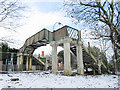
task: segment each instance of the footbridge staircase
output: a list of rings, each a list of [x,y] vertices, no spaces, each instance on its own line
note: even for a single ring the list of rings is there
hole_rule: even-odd
[[[42,62],[44,61],[36,56],[32,56],[36,61],[38,63],[42,66],[45,66],[45,62]]]

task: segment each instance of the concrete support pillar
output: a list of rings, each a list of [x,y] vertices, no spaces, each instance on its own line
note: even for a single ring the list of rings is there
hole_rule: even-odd
[[[47,72],[48,68],[48,63],[46,63],[45,65],[45,69]]]
[[[23,68],[23,55],[21,55],[20,58],[20,69],[22,72]]]
[[[17,69],[19,72],[20,68],[20,58],[18,54],[17,59]]]
[[[30,70],[28,68],[28,61],[29,57],[27,55],[26,66],[26,71]]]
[[[84,69],[83,60],[82,47],[81,41],[78,41],[77,50],[77,73],[81,75],[84,75]]]
[[[67,41],[67,38],[64,42],[64,75],[71,75],[72,73],[71,67],[71,63],[70,50],[70,43],[69,38]]]
[[[101,74],[101,62],[102,61],[98,60],[98,74]]]
[[[30,70],[32,70],[32,57],[30,55]]]
[[[52,73],[56,74],[57,72],[57,46],[55,41],[53,41],[52,43],[51,41],[52,51]]]

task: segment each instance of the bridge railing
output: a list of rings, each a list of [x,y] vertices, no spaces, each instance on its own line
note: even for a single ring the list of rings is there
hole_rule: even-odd
[[[78,39],[78,30],[71,27],[67,27],[68,36],[73,39],[79,40]]]
[[[88,46],[88,45],[86,41],[82,38],[81,39],[81,40],[84,44],[87,48]]]

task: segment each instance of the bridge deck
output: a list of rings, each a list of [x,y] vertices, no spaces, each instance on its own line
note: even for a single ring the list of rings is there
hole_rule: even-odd
[[[61,40],[60,39],[65,37],[68,36],[74,39],[78,39],[78,30],[77,30],[73,28],[68,26],[65,26],[53,32],[49,31],[46,29],[44,29],[42,30],[30,37],[26,40],[24,45],[22,45],[24,46],[20,48],[20,53],[24,53],[22,52],[29,53],[33,53],[35,49],[41,46],[43,46],[49,43],[54,40],[55,41]]]

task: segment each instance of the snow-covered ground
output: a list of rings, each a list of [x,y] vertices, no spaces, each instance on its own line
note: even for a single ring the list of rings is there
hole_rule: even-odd
[[[92,76],[94,75],[83,76],[79,75],[71,76],[65,76],[60,74],[60,73],[56,75],[54,74],[52,74],[48,72],[47,73],[44,71],[45,72],[39,71],[32,73],[19,72],[12,74],[0,74],[0,89],[3,88],[112,88],[116,87],[117,89],[118,85],[118,76],[116,75],[100,75]],[[19,78],[19,80],[17,81],[12,81],[10,80],[14,78]]]

